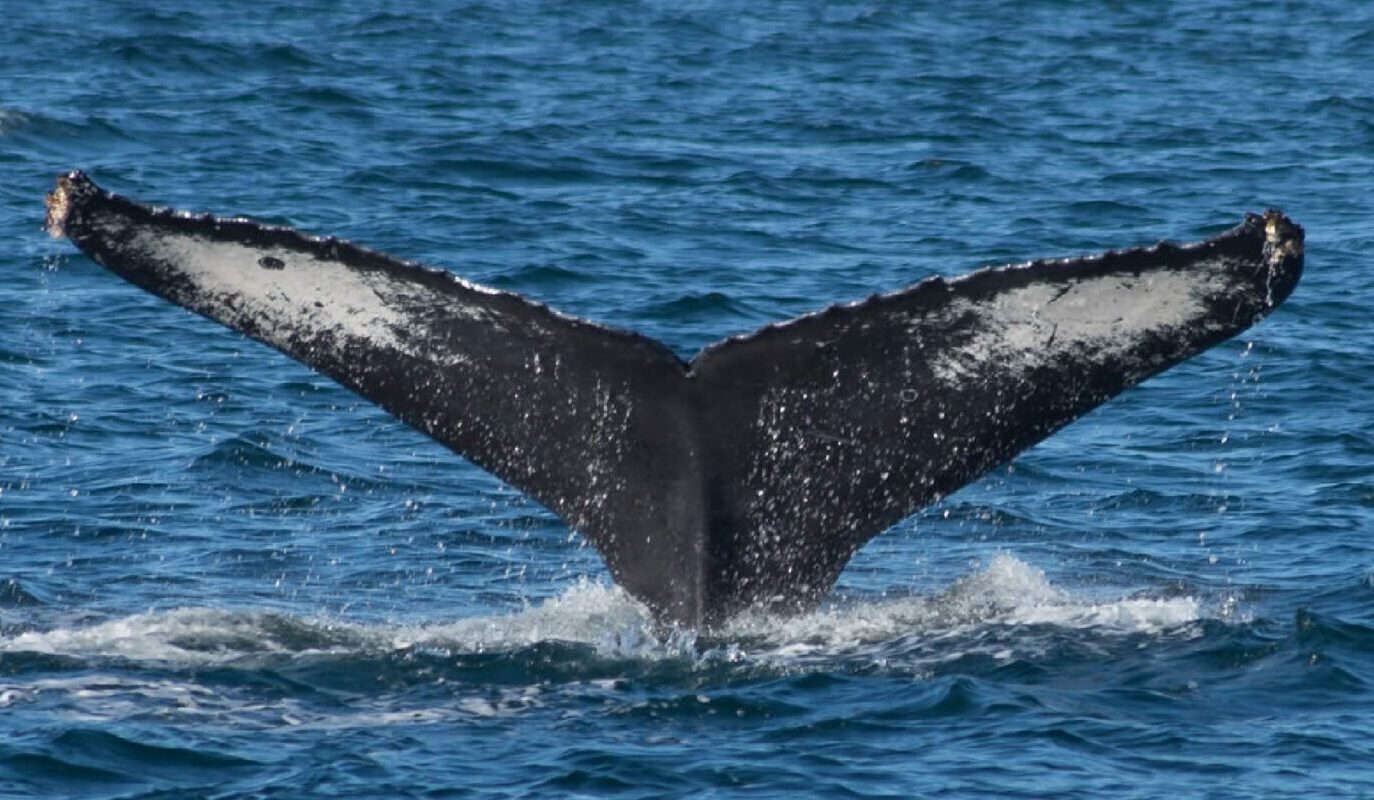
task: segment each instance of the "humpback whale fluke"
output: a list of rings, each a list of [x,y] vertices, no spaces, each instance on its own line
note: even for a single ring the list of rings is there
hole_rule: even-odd
[[[332,378],[538,500],[596,545],[616,581],[664,622],[709,626],[746,607],[804,608],[827,592],[848,560],[867,540],[934,500],[970,482],[1117,393],[1248,328],[1288,297],[1300,277],[1303,259],[1303,230],[1276,211],[1249,216],[1235,228],[1207,240],[984,269],[951,280],[940,277],[717,342],[686,363],[657,341],[565,315],[530,300],[344,242],[251,222],[153,208],[103,190],[80,172],[71,172],[48,197],[48,230],[69,238],[95,261],[140,287],[266,343]]]

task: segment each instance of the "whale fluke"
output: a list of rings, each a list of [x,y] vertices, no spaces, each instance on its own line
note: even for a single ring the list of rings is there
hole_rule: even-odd
[[[954,279],[933,277],[891,293],[827,309],[708,346],[688,363],[656,341],[568,316],[527,299],[341,241],[257,223],[153,208],[103,190],[80,171],[62,176],[48,199],[48,230],[67,237],[98,263],[142,288],[279,349],[356,392],[539,501],[596,545],[616,581],[666,623],[708,627],[749,606],[802,610],[826,593],[859,546],[905,517],[982,475],[1127,388],[1234,335],[1257,322],[1290,294],[1303,271],[1303,231],[1277,211],[1248,216],[1238,227],[1194,245],[1170,244],[980,270]]]

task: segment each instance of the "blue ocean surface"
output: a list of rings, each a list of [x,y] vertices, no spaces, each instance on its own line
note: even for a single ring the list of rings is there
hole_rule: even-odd
[[[982,0],[955,3],[491,2],[55,0],[4,4],[0,36],[0,768],[4,798],[1374,797],[1374,114],[1374,4],[1353,0],[1146,3]],[[980,266],[1212,235],[1267,207],[1281,207],[1307,230],[1307,273],[1291,300],[1258,327],[1128,392],[1003,467],[870,542],[820,609],[801,617],[747,615],[714,632],[664,631],[612,583],[596,551],[540,506],[326,379],[264,347],[137,290],[41,231],[44,191],[75,166],[113,190],[151,201],[330,233],[661,340],[686,357],[709,342],[828,305]]]

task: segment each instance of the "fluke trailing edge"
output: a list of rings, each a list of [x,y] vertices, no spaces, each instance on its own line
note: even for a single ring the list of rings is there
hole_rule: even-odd
[[[341,241],[257,223],[155,209],[100,189],[81,172],[71,172],[48,197],[48,229],[69,238],[95,261],[142,288],[273,346],[343,384],[541,502],[596,545],[616,580],[665,622],[708,626],[745,607],[804,608],[826,593],[850,558],[867,540],[939,497],[968,483],[1123,390],[1248,328],[1291,294],[1303,267],[1303,230],[1276,211],[1250,216],[1233,230],[1203,241],[985,269],[951,280],[937,278],[715,343],[685,363],[659,342],[564,315],[527,299]]]

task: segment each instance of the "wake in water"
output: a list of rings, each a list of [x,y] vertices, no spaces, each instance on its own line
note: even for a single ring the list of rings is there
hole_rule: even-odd
[[[875,600],[843,600],[803,617],[745,613],[709,635],[657,626],[647,609],[616,587],[584,581],[542,604],[519,612],[422,625],[353,623],[326,618],[202,608],[136,614],[89,625],[58,626],[0,636],[0,708],[16,714],[61,708],[87,722],[132,723],[153,719],[195,730],[372,730],[557,712],[557,716],[735,717],[764,722],[805,712],[750,686],[788,687],[814,680],[828,686],[849,676],[888,676],[904,684],[914,679],[931,688],[935,702],[953,689],[943,677],[1046,670],[1071,676],[1076,667],[1094,671],[1148,647],[1157,653],[1207,635],[1206,605],[1196,598],[1090,599],[1052,585],[1042,572],[1011,555],[1001,555],[933,595]],[[136,742],[94,729],[85,734],[111,738],[92,746],[120,750]]]
[[[893,642],[905,642],[928,656],[944,659],[964,654],[996,629],[1012,632],[1044,626],[1066,630],[1088,630],[1104,636],[1165,632],[1203,618],[1203,602],[1187,597],[1090,601],[1053,586],[1041,571],[1005,553],[935,595],[837,603],[801,617],[746,612],[704,638],[692,631],[657,629],[649,612],[617,587],[584,581],[542,604],[515,614],[486,616],[426,625],[368,625],[279,614],[195,608],[132,615],[89,626],[26,632],[0,640],[0,654],[30,653],[99,661],[114,660],[172,667],[255,666],[303,657],[370,658],[416,653],[444,656],[514,653],[541,646],[572,648],[591,660],[673,660],[704,664],[721,659],[787,668],[818,659],[834,663],[865,649],[890,649]],[[1016,651],[1014,634],[999,657],[1030,656]],[[933,641],[949,645],[943,653],[930,649]]]

